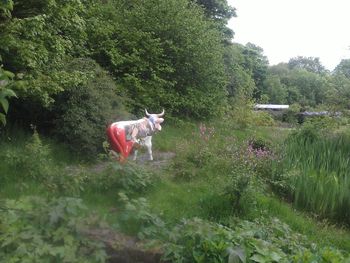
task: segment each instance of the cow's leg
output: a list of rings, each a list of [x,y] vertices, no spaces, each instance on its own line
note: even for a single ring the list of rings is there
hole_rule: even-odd
[[[145,138],[145,145],[147,148],[149,159],[151,161],[153,160],[152,149],[152,138],[153,137],[149,136]]]
[[[136,161],[137,157],[138,151],[136,148],[134,151],[133,157],[133,161]]]

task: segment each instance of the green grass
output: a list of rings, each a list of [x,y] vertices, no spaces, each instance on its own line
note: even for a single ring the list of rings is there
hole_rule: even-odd
[[[97,191],[91,191],[87,190],[79,196],[84,200],[84,204],[88,207],[90,211],[92,211],[98,215],[112,226],[116,223],[118,215],[117,202],[118,204],[118,196],[116,191],[106,191],[100,192],[102,191],[95,192]]]
[[[228,223],[233,214],[228,199],[221,195],[217,188],[213,187],[212,181],[210,185],[204,180],[195,180],[191,182],[176,182],[165,179],[160,182],[150,191],[146,195],[147,200],[150,202],[152,209],[156,214],[160,214],[165,221],[171,224],[175,224],[184,218],[200,217],[205,219]],[[265,217],[276,217],[290,226],[292,230],[304,235],[313,242],[321,246],[332,246],[350,252],[350,231],[344,228],[342,228],[319,221],[311,217],[307,213],[303,213],[296,210],[289,204],[275,197],[257,194],[257,209],[254,214],[245,215],[244,218],[251,219],[262,216]]]
[[[153,139],[152,141],[154,145],[154,149],[165,152],[170,151],[174,151],[177,142],[179,138],[189,138],[192,136],[192,132],[194,131],[195,124],[187,123],[182,123],[178,124],[175,126],[174,124],[170,125],[166,123],[162,125],[162,131],[154,135]]]
[[[33,181],[23,182],[17,182],[11,181],[13,182],[6,183],[2,183],[1,187],[0,188],[0,198],[17,199],[23,196],[31,195],[36,196],[46,196],[46,197],[50,196],[50,192],[42,186]]]
[[[174,225],[184,218],[190,219],[188,218],[198,217],[213,221],[223,221],[232,215],[232,211],[230,202],[227,196],[223,195],[220,187],[216,186],[213,180],[209,183],[207,179],[199,179],[188,182],[175,182],[171,180],[165,179],[160,182],[150,191],[146,195],[147,200],[149,201],[153,211],[158,214],[167,222]]]

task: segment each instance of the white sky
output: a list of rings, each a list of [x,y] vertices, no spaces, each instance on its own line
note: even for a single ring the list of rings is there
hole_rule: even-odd
[[[327,69],[332,70],[338,65],[341,59],[350,58],[350,0],[227,0],[229,5],[236,8],[237,17],[230,20],[228,26],[235,31],[234,41],[245,45],[248,41],[263,48],[265,54],[268,58],[270,65],[274,65],[280,62],[288,62],[290,58],[299,56],[312,57],[319,57],[321,62]]]

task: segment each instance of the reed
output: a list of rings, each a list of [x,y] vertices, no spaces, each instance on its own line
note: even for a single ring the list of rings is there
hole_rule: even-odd
[[[347,134],[329,134],[321,136],[305,136],[298,134],[291,137],[287,140],[285,158],[283,164],[285,169],[297,171],[297,175],[290,179],[295,190],[294,195],[296,205],[311,211],[323,217],[335,219],[340,222],[350,224],[350,157],[350,136]]]

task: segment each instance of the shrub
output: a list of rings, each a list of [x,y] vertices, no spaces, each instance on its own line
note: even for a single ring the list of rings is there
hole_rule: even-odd
[[[292,104],[289,108],[289,109],[284,112],[282,116],[282,121],[285,122],[292,124],[297,124],[299,116],[298,114],[300,114],[300,110],[301,108],[299,104]]]
[[[71,87],[58,95],[54,107],[55,123],[55,132],[61,140],[68,144],[71,149],[75,152],[81,153],[88,156],[92,156],[102,150],[102,144],[105,139],[105,130],[108,124],[114,120],[123,118],[127,114],[123,108],[121,98],[117,96],[118,90],[112,78],[93,61],[86,59],[76,59],[66,66],[72,70],[81,71],[88,76],[87,81]]]
[[[227,228],[221,225],[205,221],[198,218],[195,218],[190,220],[184,220],[173,228],[170,233],[168,242],[164,245],[165,249],[164,260],[172,262],[227,262],[229,254],[226,250],[233,246],[234,233],[233,233]]]
[[[252,121],[255,126],[267,126],[271,127],[275,126],[275,121],[272,116],[268,112],[258,111],[256,113],[255,111],[253,115],[252,116]]]
[[[243,97],[239,96],[238,97],[231,101],[232,105],[232,109],[229,113],[229,122],[232,122],[237,129],[245,129],[249,127],[253,124],[254,124],[253,117],[254,119],[252,108],[253,110],[253,102]]]

